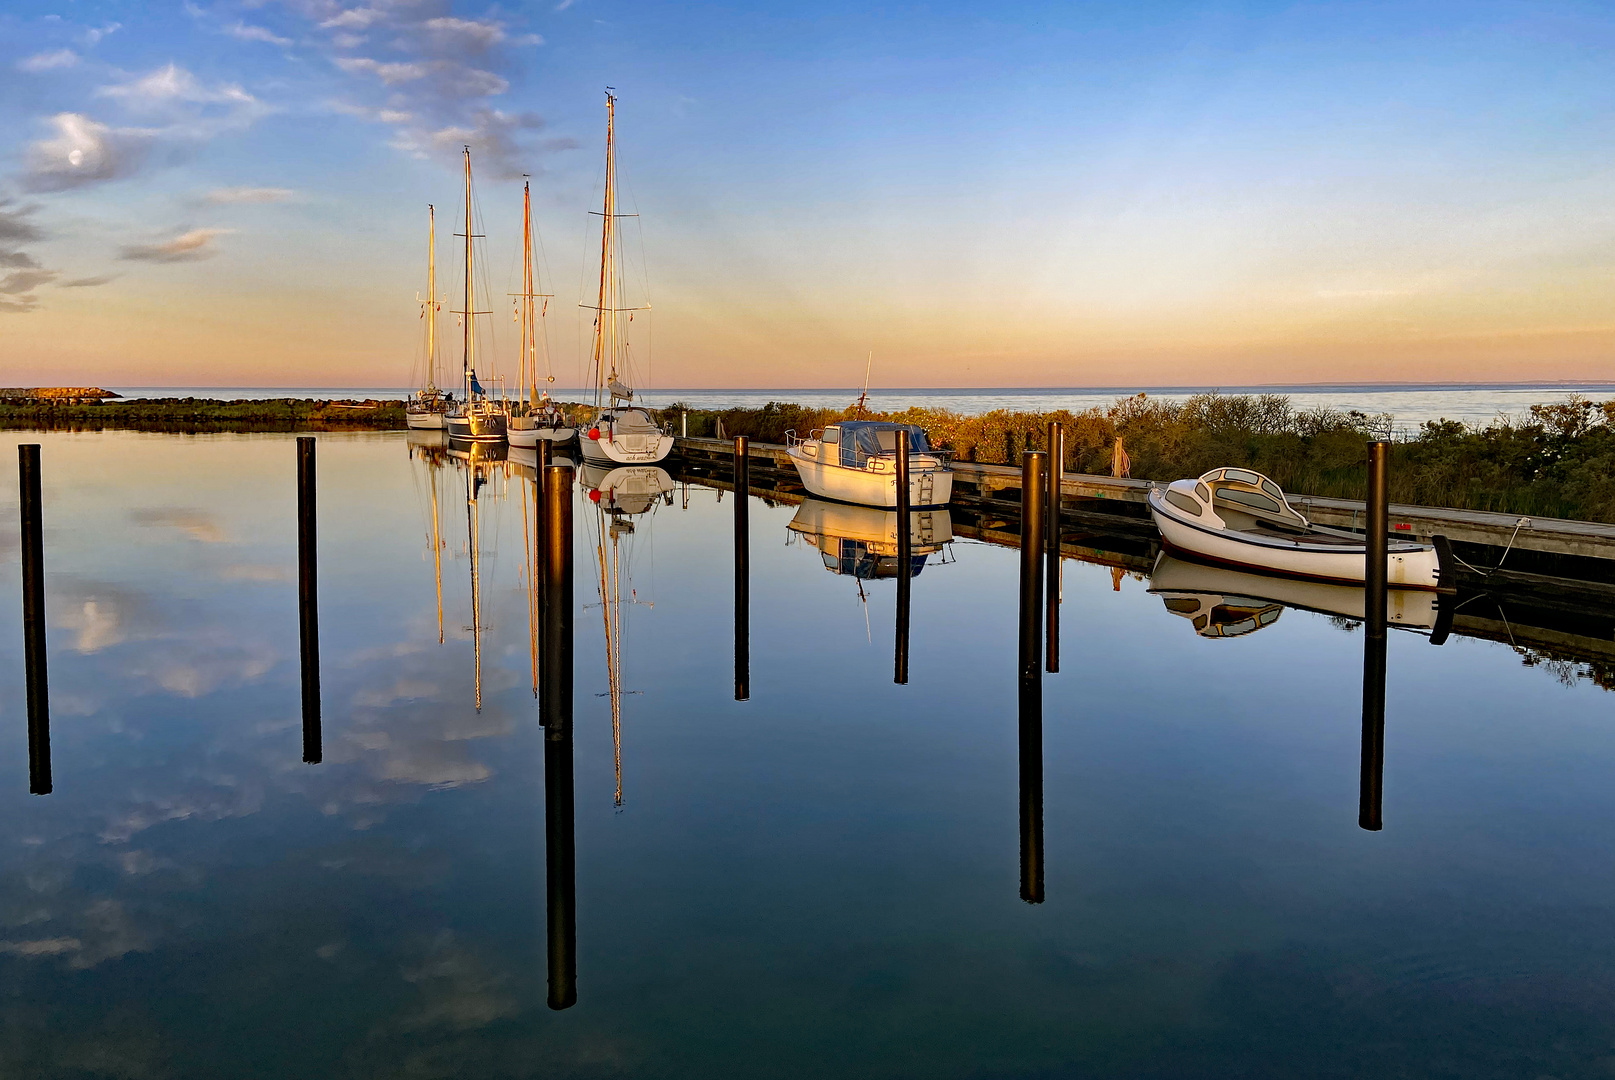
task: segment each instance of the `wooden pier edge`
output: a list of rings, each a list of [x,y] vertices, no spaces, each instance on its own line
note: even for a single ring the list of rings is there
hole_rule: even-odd
[[[1391,503],[1389,509],[1391,534],[1422,540],[1441,533],[1452,541],[1602,559],[1615,559],[1615,525],[1589,522]],[[1014,467],[957,461],[953,465],[956,489],[963,485],[979,499],[1019,503],[1020,470]],[[1153,482],[1086,474],[1066,473],[1060,488],[1063,499],[1103,499],[1144,506]],[[1317,524],[1354,529],[1364,528],[1365,502],[1288,493],[1292,504]],[[691,458],[731,458],[734,444],[726,440],[676,436],[674,451]],[[748,457],[765,461],[777,469],[795,470],[783,445],[751,442]]]

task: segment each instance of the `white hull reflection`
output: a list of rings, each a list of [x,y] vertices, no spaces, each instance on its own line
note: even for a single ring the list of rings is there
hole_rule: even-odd
[[[632,466],[608,468],[586,461],[580,472],[580,481],[590,500],[608,511],[631,515],[642,514],[649,510],[658,498],[670,497],[675,488],[675,482],[666,471],[656,466]]]
[[[519,473],[529,479],[535,479],[537,470],[537,447],[522,447],[512,444],[507,449],[508,460],[514,465]],[[553,455],[548,459],[550,465],[577,469],[577,463],[571,456]]]
[[[808,498],[803,502],[787,528],[811,541],[818,550],[827,571],[866,580],[899,577],[898,548],[899,515],[895,512]],[[909,526],[911,553],[911,576],[918,576],[931,554],[940,552],[954,539],[950,515],[946,508],[911,512]]]
[[[1253,632],[1275,623],[1286,606],[1361,621],[1365,614],[1365,594],[1362,588],[1254,573],[1177,558],[1163,552],[1152,569],[1149,592],[1161,597],[1168,610],[1189,620],[1202,637],[1235,637]],[[1387,592],[1387,625],[1413,629],[1431,629],[1438,623],[1439,597],[1430,590],[1391,587]]]

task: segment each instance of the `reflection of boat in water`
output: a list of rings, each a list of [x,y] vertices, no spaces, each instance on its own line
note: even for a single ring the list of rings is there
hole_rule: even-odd
[[[1150,491],[1149,502],[1152,516],[1166,546],[1221,564],[1249,568],[1262,572],[1360,586],[1365,576],[1366,546],[1363,535],[1315,525],[1289,505],[1282,490],[1271,479],[1247,469],[1221,468],[1209,471],[1196,480],[1184,479]],[[1392,586],[1434,590],[1440,586],[1442,575],[1435,547],[1393,539],[1388,544],[1387,582]]]
[[[438,477],[447,459],[447,437],[442,429],[423,428],[408,431],[406,439],[411,459],[419,457],[427,470],[430,502],[430,528],[426,541],[433,553],[439,645],[444,641],[442,589],[442,551],[445,544],[441,535],[438,487]]]
[[[812,541],[819,551],[826,569],[835,574],[852,576],[859,579],[896,578],[901,574],[898,559],[899,515],[895,512],[810,498],[803,501],[787,528]],[[942,551],[953,539],[951,516],[946,508],[910,512],[911,576],[918,576],[931,554]]]
[[[1207,637],[1236,637],[1273,625],[1286,606],[1358,620],[1365,618],[1364,589],[1253,573],[1176,558],[1163,552],[1150,575],[1150,592],[1160,596],[1168,610],[1190,621],[1199,635]],[[1437,625],[1438,595],[1428,590],[1395,588],[1387,590],[1387,624],[1406,628],[1429,629]]]
[[[580,474],[581,483],[591,501],[601,505],[604,510],[620,515],[637,515],[647,512],[658,498],[665,498],[670,505],[675,483],[669,473],[657,466],[628,466],[609,468],[590,462],[584,464]],[[627,522],[627,527],[631,529],[633,523]]]
[[[466,480],[466,515],[471,597],[471,624],[468,628],[472,634],[474,661],[474,704],[479,713],[482,705],[482,616],[481,515],[480,498],[486,484],[497,473],[508,475],[505,465],[506,449],[503,443],[462,443],[452,440],[446,453],[447,459],[463,466]]]
[[[632,582],[633,547],[644,523],[633,520],[652,512],[660,499],[671,505],[674,482],[668,473],[657,466],[633,466],[608,469],[586,463],[580,473],[583,488],[596,512],[585,517],[594,535],[596,554],[596,583],[602,613],[613,738],[616,784],[615,805],[622,806],[622,652],[624,604],[655,603],[641,601]]]

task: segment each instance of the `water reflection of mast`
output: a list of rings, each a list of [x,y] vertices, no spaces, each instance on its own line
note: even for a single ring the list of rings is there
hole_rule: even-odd
[[[615,806],[622,806],[620,646],[621,642],[620,573],[619,537],[622,531],[632,531],[632,522],[620,521],[615,514],[609,514],[604,505],[597,505],[600,527],[597,555],[598,586],[604,623],[614,755],[615,783]],[[607,535],[611,541],[609,559],[606,550]]]
[[[474,666],[474,703],[476,711],[480,712],[482,701],[481,672],[481,657],[480,572],[479,567],[480,545],[480,516],[477,498],[485,478],[474,457],[468,464],[467,491],[467,517],[468,527],[472,623],[470,628],[473,636]]]

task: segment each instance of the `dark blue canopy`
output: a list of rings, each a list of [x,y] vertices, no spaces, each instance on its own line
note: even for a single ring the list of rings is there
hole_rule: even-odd
[[[866,421],[844,421],[834,427],[840,428],[840,461],[843,466],[859,467],[863,461],[871,457],[895,455],[899,440],[906,432],[910,453],[930,452],[925,431],[918,426],[888,422]]]

